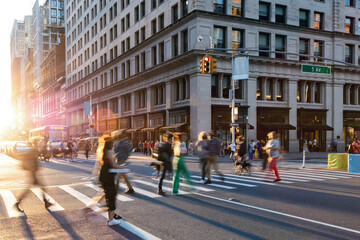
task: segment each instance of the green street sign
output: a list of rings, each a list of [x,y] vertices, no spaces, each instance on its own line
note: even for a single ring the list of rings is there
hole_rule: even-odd
[[[301,72],[312,73],[327,74],[331,74],[331,67],[325,66],[306,65],[302,65],[301,68]]]

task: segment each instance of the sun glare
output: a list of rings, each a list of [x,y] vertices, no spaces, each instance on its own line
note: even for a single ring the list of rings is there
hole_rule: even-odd
[[[11,104],[9,103],[10,104],[5,104],[1,107],[0,108],[0,116],[1,114],[0,121],[0,134],[4,134],[5,132],[11,128],[11,124],[13,123],[14,119],[14,113]]]

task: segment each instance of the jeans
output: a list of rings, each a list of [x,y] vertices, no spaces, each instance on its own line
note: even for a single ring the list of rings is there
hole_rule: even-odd
[[[270,163],[269,166],[270,170],[274,170],[273,171],[275,175],[276,179],[280,179],[277,167],[276,164],[277,166],[277,161],[279,157],[269,157],[269,159],[268,159]]]

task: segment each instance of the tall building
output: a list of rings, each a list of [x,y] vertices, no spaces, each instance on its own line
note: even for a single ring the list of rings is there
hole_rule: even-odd
[[[207,48],[241,48],[264,51],[247,51],[250,61],[249,79],[234,82],[235,99],[239,109],[239,134],[245,134],[245,118],[252,127],[247,131],[249,139],[265,140],[267,132],[275,130],[279,132],[282,145],[291,152],[301,151],[304,142],[317,140],[317,148],[324,152],[336,138],[339,151],[359,132],[358,114],[360,110],[359,83],[360,46],[359,42],[360,28],[358,18],[360,11],[357,1],[336,0],[332,1],[312,0],[295,1],[279,0],[256,1],[244,0],[152,0],[119,1],[109,0],[89,1],[66,0],[66,82],[67,122],[73,135],[82,134],[88,127],[88,118],[84,113],[84,102],[91,100],[96,132],[101,133],[124,128],[135,143],[140,140],[156,140],[161,133],[168,131],[188,132],[191,140],[195,140],[199,131],[212,129],[216,131],[217,136],[227,144],[231,141],[230,125],[231,121],[230,95],[233,54],[238,52],[212,50]],[[217,74],[199,74],[199,62],[206,53],[218,59]],[[269,50],[278,52],[265,52]]]

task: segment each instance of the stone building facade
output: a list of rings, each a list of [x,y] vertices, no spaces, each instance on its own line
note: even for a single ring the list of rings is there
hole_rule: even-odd
[[[358,18],[360,11],[357,1],[332,1],[310,0],[299,1],[277,0],[258,1],[234,0],[177,0],[91,1],[65,0],[66,20],[66,120],[73,136],[85,132],[90,122],[84,112],[84,102],[91,98],[95,129],[99,134],[117,129],[125,129],[134,142],[142,140],[156,140],[162,132],[173,131],[187,132],[192,140],[196,140],[199,131],[212,129],[216,131],[218,137],[228,144],[231,139],[230,127],[231,117],[229,93],[231,82],[233,52],[206,50],[212,45],[216,48],[238,48],[268,50],[305,54],[301,56],[279,53],[255,52],[249,51],[250,61],[249,79],[235,82],[235,100],[240,107],[239,116],[239,134],[243,134],[246,115],[251,128],[247,131],[249,139],[265,139],[267,132],[274,130],[279,132],[283,146],[291,152],[302,150],[303,142],[317,140],[317,148],[324,151],[336,139],[340,151],[360,129],[359,114],[359,81],[359,27]],[[217,74],[199,74],[200,60],[206,54],[216,57],[218,61]],[[331,74],[301,72],[302,64],[313,66],[331,66]],[[348,63],[335,62],[318,57],[333,59]],[[200,43],[197,39],[200,35],[204,38]]]

